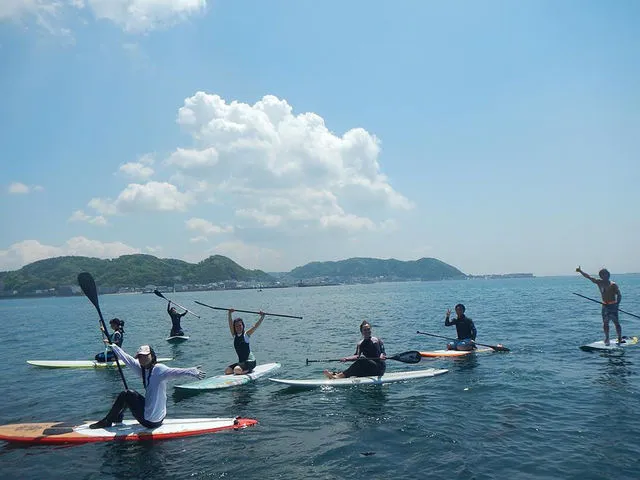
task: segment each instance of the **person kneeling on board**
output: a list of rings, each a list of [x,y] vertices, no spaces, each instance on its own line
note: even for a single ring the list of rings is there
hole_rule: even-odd
[[[477,334],[476,328],[471,318],[466,317],[465,313],[466,307],[460,303],[455,306],[456,317],[454,320],[450,320],[451,309],[447,310],[445,318],[445,326],[456,326],[457,334],[457,340],[454,341],[447,344],[447,350],[455,350],[468,351],[476,348],[475,341]]]
[[[372,336],[372,331],[370,323],[365,320],[360,325],[360,331],[363,337],[357,344],[355,355],[341,359],[342,362],[351,361],[355,362],[343,372],[331,372],[325,369],[323,373],[328,379],[335,379],[352,377],[375,376],[383,376],[386,369],[386,357],[384,345],[381,339]]]
[[[250,337],[261,324],[265,317],[265,313],[260,310],[258,322],[245,332],[245,328],[244,321],[240,318],[232,319],[232,313],[236,310],[228,309],[228,319],[230,331],[234,339],[234,348],[238,356],[238,362],[229,365],[225,370],[225,375],[235,374],[237,375],[250,373],[256,366],[257,362],[252,352],[251,352],[249,343]]]
[[[172,327],[170,333],[170,337],[179,336],[184,336],[184,333],[181,327],[181,319],[189,312],[185,310],[182,314],[179,314],[175,308],[171,306],[171,301],[168,302],[167,310],[172,322]]]
[[[157,362],[157,358],[153,349],[148,345],[139,346],[134,359],[117,345],[109,344],[112,350],[118,358],[141,377],[145,391],[146,397],[133,390],[126,390],[121,392],[116,399],[111,409],[103,419],[90,425],[90,429],[96,429],[109,427],[114,423],[122,423],[124,411],[127,406],[135,418],[140,424],[148,428],[156,428],[161,425],[166,415],[166,404],[167,398],[166,391],[168,379],[184,376],[190,376],[202,380],[206,375],[199,367],[185,368],[171,368]]]
[[[124,336],[124,329],[123,329],[125,322],[117,318],[112,318],[109,323],[110,327],[115,331],[111,336],[111,342],[117,346],[122,347]],[[105,356],[105,352],[102,352],[95,355],[95,361],[102,363],[107,362],[111,362],[115,361],[115,354],[110,350],[106,352],[106,358]],[[101,326],[100,328],[106,336],[106,333]]]

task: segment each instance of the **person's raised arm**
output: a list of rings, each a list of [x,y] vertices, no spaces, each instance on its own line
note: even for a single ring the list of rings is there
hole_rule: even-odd
[[[576,272],[580,273],[582,276],[588,279],[594,283],[598,283],[598,279],[595,278],[591,276],[582,270],[580,266],[579,265],[576,269]]]
[[[235,332],[233,324],[232,314],[234,311],[234,309],[229,309],[228,312],[228,320],[230,332],[233,338],[234,336],[235,338]]]
[[[450,326],[454,324],[450,322],[450,318],[451,310],[449,309],[447,309],[445,317],[445,326]]]
[[[249,336],[251,336],[256,329],[260,326],[263,321],[265,317],[265,313],[261,311],[259,313],[260,316],[259,319],[256,323],[256,324],[251,327],[246,333]]]

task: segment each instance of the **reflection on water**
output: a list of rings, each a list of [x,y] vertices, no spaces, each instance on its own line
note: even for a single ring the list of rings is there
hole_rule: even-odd
[[[165,465],[167,461],[163,454],[162,442],[147,441],[133,442],[114,442],[109,444],[104,450],[102,456],[102,464],[100,467],[100,474],[120,478],[165,478],[169,473],[166,469]]]
[[[627,358],[624,354],[605,354],[602,356],[606,357],[606,361],[599,365],[599,374],[596,379],[596,382],[609,388],[619,389],[620,388],[626,388],[629,383],[628,377],[632,376],[632,368],[633,364],[631,360]]]

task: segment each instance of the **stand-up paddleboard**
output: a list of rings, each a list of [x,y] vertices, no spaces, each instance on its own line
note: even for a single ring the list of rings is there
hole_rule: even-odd
[[[324,386],[334,386],[339,387],[359,385],[376,385],[437,376],[448,372],[448,369],[431,369],[387,373],[381,377],[374,376],[331,379],[324,378],[320,379],[300,380],[294,380],[270,378],[271,381],[291,386],[310,388]]]
[[[165,339],[170,343],[181,343],[188,340],[191,337],[187,336],[171,336]]]
[[[486,347],[479,347],[475,349],[467,351],[455,350],[447,350],[421,351],[420,353],[421,357],[429,358],[446,357],[460,357],[465,356],[476,353],[489,353],[494,351],[493,349]]]
[[[90,429],[89,425],[94,422],[87,422],[80,425],[62,422],[55,423],[30,423],[12,424],[0,426],[0,441],[40,444],[84,443],[95,442],[118,441],[139,441],[167,439],[213,433],[225,430],[236,430],[257,424],[257,419],[239,418],[204,418],[182,419],[165,419],[161,426],[153,429],[149,429],[141,425],[135,420],[126,420],[122,423],[103,429]]]
[[[252,372],[248,374],[240,375],[230,374],[232,375],[221,375],[201,380],[186,384],[173,386],[176,390],[193,391],[204,391],[231,387],[248,383],[256,380],[280,368],[282,364],[276,363],[269,363],[256,366]]]
[[[622,351],[627,348],[638,345],[639,339],[637,336],[632,337],[628,337],[622,336],[623,342],[619,344],[616,341],[616,339],[611,339],[609,345],[605,345],[603,340],[598,341],[585,345],[580,346],[579,348],[584,351],[592,352],[596,351],[603,352],[613,352]]]
[[[27,363],[34,366],[48,368],[116,368],[116,362],[98,362],[94,360],[28,360]],[[170,357],[165,358],[158,358],[157,362],[167,362],[174,359]],[[127,367],[124,363],[120,362],[120,367]]]

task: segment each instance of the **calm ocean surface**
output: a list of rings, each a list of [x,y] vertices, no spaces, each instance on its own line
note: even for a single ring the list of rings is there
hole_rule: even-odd
[[[103,443],[74,446],[16,446],[0,442],[0,471],[3,478],[38,479],[180,478],[449,479],[527,478],[628,479],[640,477],[640,347],[628,349],[623,355],[611,356],[581,352],[577,346],[603,338],[598,305],[570,294],[574,291],[597,299],[598,291],[591,283],[577,275],[573,277],[406,283],[170,294],[166,295],[201,315],[201,319],[186,315],[182,326],[191,339],[178,347],[164,341],[171,327],[165,302],[154,295],[103,295],[99,301],[106,320],[116,316],[126,321],[124,348],[131,353],[142,343],[151,343],[160,356],[175,356],[172,366],[202,365],[210,377],[236,359],[224,312],[206,309],[194,303],[195,299],[211,305],[305,316],[303,320],[268,317],[252,338],[252,348],[261,363],[277,361],[284,365],[275,377],[320,378],[322,369],[343,364],[305,364],[305,358],[331,358],[352,354],[359,337],[358,326],[363,318],[373,322],[374,334],[384,339],[388,354],[442,348],[447,341],[415,334],[416,330],[455,337],[455,327],[444,328],[444,310],[462,301],[477,325],[479,342],[509,346],[511,353],[478,354],[475,358],[424,360],[417,366],[388,361],[388,372],[430,367],[449,368],[447,375],[403,383],[345,389],[294,390],[265,380],[246,386],[182,397],[169,389],[168,417],[243,416],[259,419],[258,426],[239,431],[150,443]],[[123,386],[116,370],[49,370],[26,365],[27,359],[54,360],[90,359],[101,349],[97,313],[86,297],[0,301],[0,348],[2,353],[0,423],[99,420]],[[623,294],[622,309],[640,315],[640,275],[613,275]],[[624,335],[640,334],[640,320],[620,313]],[[140,379],[125,370],[130,387],[143,391]],[[244,315],[247,324],[253,324],[257,316]]]

